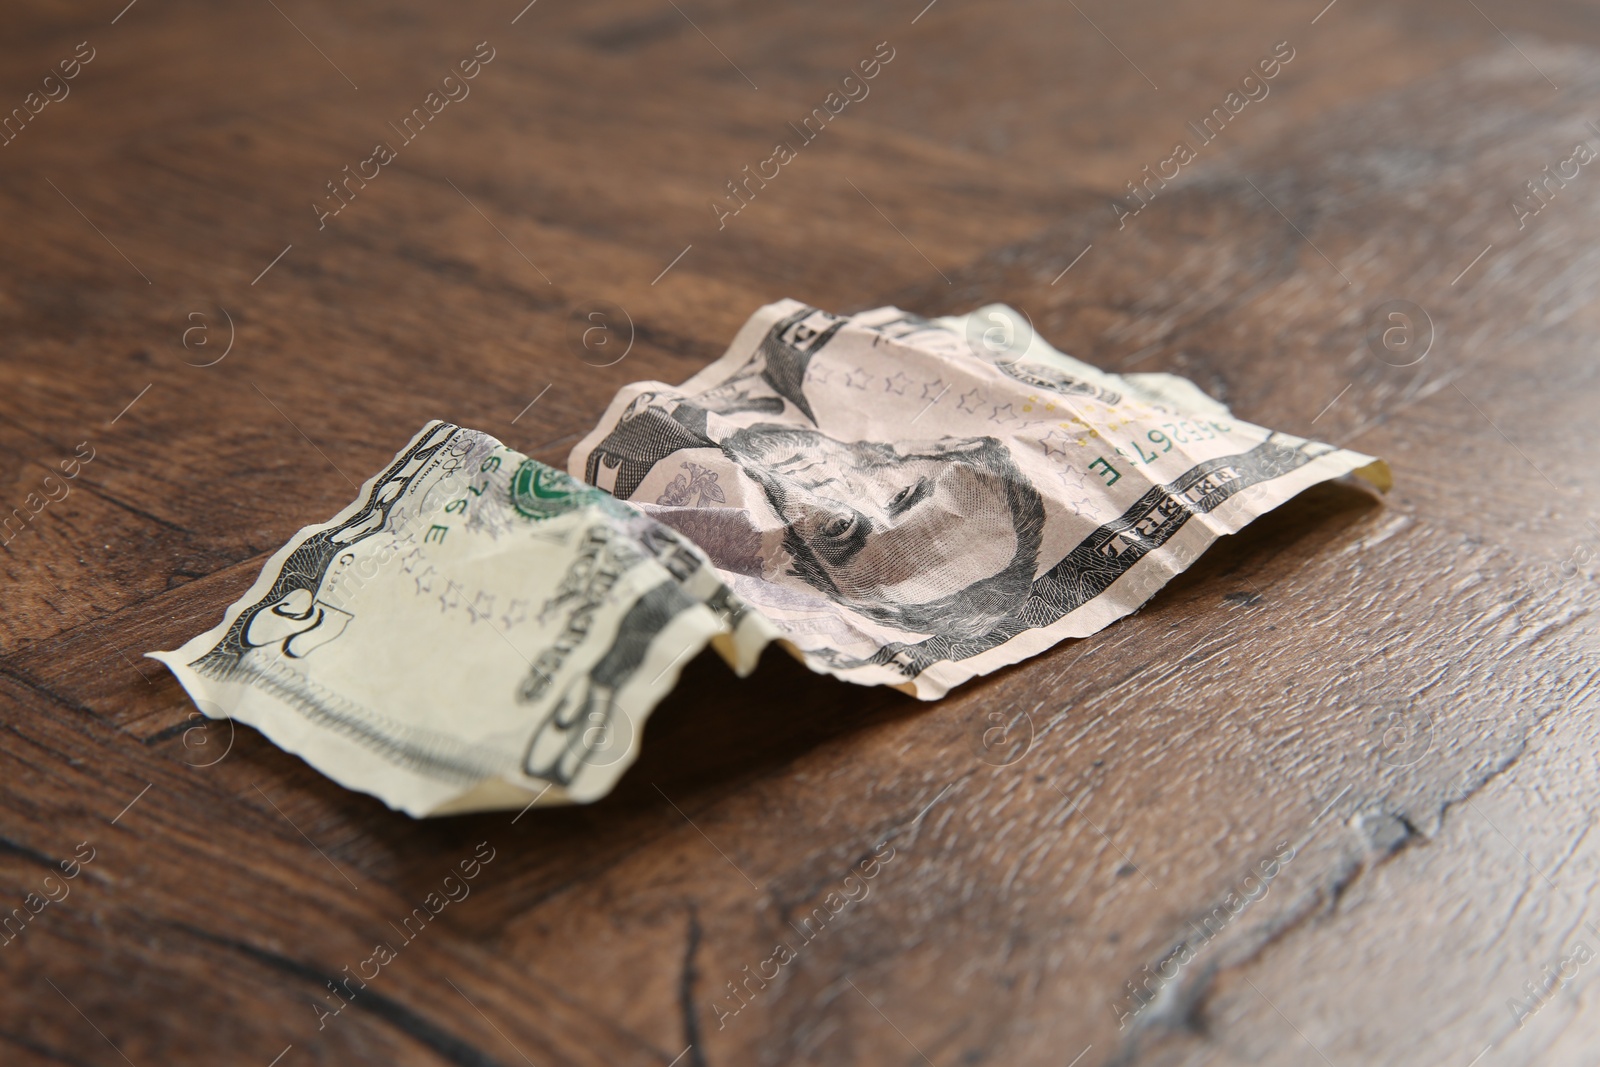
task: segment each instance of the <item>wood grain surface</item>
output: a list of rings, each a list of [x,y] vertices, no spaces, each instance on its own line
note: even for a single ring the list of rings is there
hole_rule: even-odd
[[[1600,841],[1588,843],[1596,769],[1600,170],[1573,160],[1578,144],[1600,147],[1600,12],[1558,0],[968,4],[962,0],[768,5],[715,0],[425,4],[114,2],[89,10],[25,1],[0,14],[0,130],[0,516],[0,908],[22,908],[0,947],[0,1062],[10,1064],[823,1065],[1593,1064],[1600,1055]],[[184,691],[144,653],[207,629],[294,529],[332,514],[429,417],[475,426],[556,465],[626,381],[683,379],[715,357],[754,307],[786,295],[842,312],[890,303],[932,315],[1005,300],[1062,349],[1109,369],[1187,374],[1249,420],[1387,457],[1398,483],[1387,499],[1325,485],[1218,545],[1135,616],[928,704],[815,676],[776,653],[745,683],[702,656],[648,725],[643,756],[612,797],[590,807],[417,822],[332,783],[246,727],[198,726]],[[894,57],[840,116],[721,228],[712,204],[885,41]],[[586,364],[569,320],[603,302],[628,312],[634,347],[610,368]],[[493,58],[408,142],[394,128],[476,52]],[[408,941],[404,920],[476,853],[471,892]],[[1236,114],[1224,101],[1282,41],[1294,57]],[[382,140],[397,149],[375,177],[326,197]],[[334,991],[383,941],[400,947],[375,978]],[[1128,200],[1182,139],[1196,158]],[[1229,121],[1204,145],[1190,126],[1221,106]],[[858,902],[837,896],[852,871],[872,874]],[[1413,332],[1384,346],[1395,307]]]

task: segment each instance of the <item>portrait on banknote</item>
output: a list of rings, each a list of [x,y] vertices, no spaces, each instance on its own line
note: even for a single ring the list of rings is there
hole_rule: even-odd
[[[1132,610],[1214,539],[1315,482],[1371,466],[1371,458],[1249,425],[1184,380],[1170,375],[1113,376],[1057,352],[1026,327],[990,340],[1017,313],[993,307],[962,319],[934,320],[889,307],[845,317],[787,300],[756,313],[721,360],[678,387],[648,381],[623,388],[598,428],[573,450],[569,471],[634,504],[698,542],[742,597],[770,617],[808,664],[856,681],[896,684],[926,697],[1069,636],[1081,636]]]

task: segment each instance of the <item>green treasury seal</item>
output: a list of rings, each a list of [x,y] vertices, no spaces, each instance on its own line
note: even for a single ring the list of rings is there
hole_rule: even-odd
[[[512,477],[510,485],[510,500],[517,512],[529,519],[540,520],[556,517],[593,504],[607,495],[601,491],[581,483],[565,473],[531,459],[525,459]]]

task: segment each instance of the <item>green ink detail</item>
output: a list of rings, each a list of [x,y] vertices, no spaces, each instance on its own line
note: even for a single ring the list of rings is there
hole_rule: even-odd
[[[581,509],[594,503],[599,491],[577,481],[565,473],[531,459],[525,459],[512,477],[510,485],[510,500],[514,508],[525,517],[537,521],[551,518]]]

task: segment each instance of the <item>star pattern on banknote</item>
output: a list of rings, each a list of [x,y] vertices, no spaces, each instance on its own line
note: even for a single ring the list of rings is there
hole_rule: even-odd
[[[526,599],[514,598],[510,602],[501,618],[502,628],[508,631],[518,624],[527,620],[527,610],[529,603]]]
[[[908,387],[912,384],[910,379],[902,372],[896,371],[892,378],[885,379],[885,391],[898,395],[904,395]]]
[[[1070,510],[1079,516],[1097,523],[1099,519],[1093,496],[1083,473],[1070,464],[1054,472],[1064,488],[1060,498]]]
[[[921,399],[929,401],[935,400],[941,396],[949,389],[949,385],[940,378],[936,378],[923,384]]]
[[[1057,472],[1057,476],[1068,490],[1080,494],[1086,494],[1088,490],[1088,480],[1084,473],[1068,463],[1062,470]]]
[[[970,414],[978,411],[985,398],[981,390],[976,387],[962,395],[958,398],[957,409]]]
[[[439,597],[442,615],[448,613],[452,610],[461,606],[460,594],[454,582],[447,580],[445,588]]]
[[[1099,523],[1099,517],[1092,498],[1086,495],[1065,497],[1068,508],[1076,514],[1095,523]]]
[[[1070,438],[1058,430],[1053,429],[1040,438],[1038,442],[1047,458],[1055,456],[1065,457],[1069,455],[1068,446]]]
[[[809,367],[806,376],[807,381],[819,384],[825,384],[831,379],[831,370],[827,366],[815,363]]]
[[[492,614],[495,594],[480,590],[471,604],[467,605],[470,621],[475,624],[480,619],[489,618]]]
[[[873,375],[861,367],[857,368],[847,374],[844,382],[847,387],[864,390],[873,379]]]
[[[989,419],[998,423],[1017,421],[1018,415],[1012,403],[1008,402],[1002,405],[993,406]]]
[[[415,576],[418,597],[433,591],[433,577],[437,572],[435,567],[430,564],[425,571]]]

